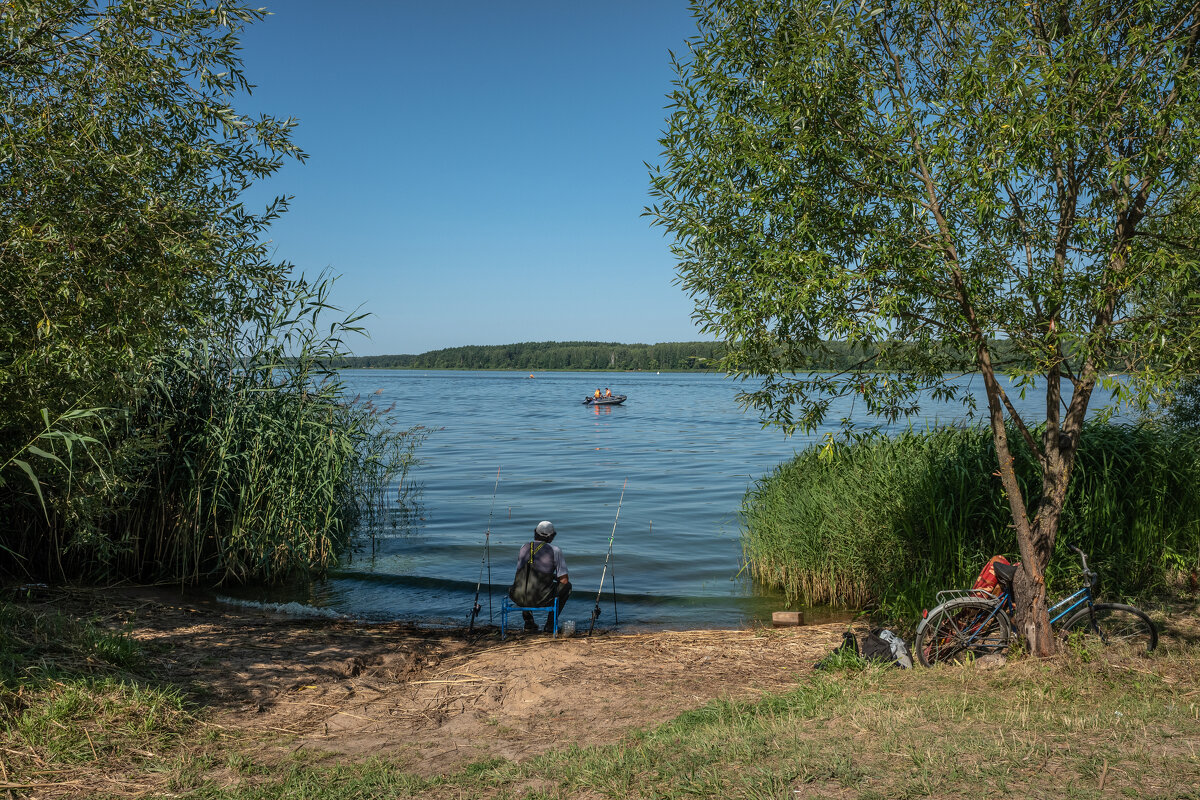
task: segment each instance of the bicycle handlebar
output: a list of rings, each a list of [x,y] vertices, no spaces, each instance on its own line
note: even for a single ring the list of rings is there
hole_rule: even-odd
[[[1067,548],[1078,556],[1081,562],[1082,567],[1082,571],[1086,579],[1090,579],[1095,577],[1095,573],[1088,568],[1087,559],[1087,555],[1078,547],[1072,544],[1068,544]]]

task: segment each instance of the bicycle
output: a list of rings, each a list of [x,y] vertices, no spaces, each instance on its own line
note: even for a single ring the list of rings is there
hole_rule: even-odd
[[[996,563],[994,568],[1002,590],[997,597],[983,590],[948,590],[937,593],[938,606],[924,614],[917,628],[913,649],[920,663],[925,667],[940,662],[957,662],[969,658],[1007,651],[1012,635],[1012,583],[1017,567]],[[1094,602],[1099,576],[1088,568],[1086,553],[1072,545],[1068,548],[1080,558],[1084,585],[1072,594],[1057,601],[1049,610],[1052,626],[1058,626],[1058,634],[1065,639],[1070,635],[1095,636],[1106,645],[1122,644],[1143,652],[1152,651],[1157,645],[1157,628],[1143,610],[1124,604]]]

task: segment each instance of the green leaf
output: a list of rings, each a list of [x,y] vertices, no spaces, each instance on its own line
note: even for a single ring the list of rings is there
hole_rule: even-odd
[[[26,448],[27,451],[33,454],[52,461],[62,464],[62,460],[55,454],[42,449],[34,445],[30,444]]]
[[[49,520],[48,512],[40,481],[32,468],[26,461],[19,459],[12,459],[11,463],[15,464],[19,468],[27,475],[38,497],[39,501],[47,520]]]

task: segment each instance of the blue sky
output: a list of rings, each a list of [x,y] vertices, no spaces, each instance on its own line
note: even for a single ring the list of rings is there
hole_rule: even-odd
[[[266,21],[251,26],[242,39],[246,73],[257,88],[240,110],[298,117],[297,143],[311,156],[305,165],[289,165],[247,199],[262,204],[270,194],[294,195],[290,212],[271,231],[276,254],[309,274],[328,268],[340,275],[333,301],[370,312],[371,339],[349,343],[358,354],[413,353],[450,346],[553,340],[652,342],[703,339],[691,321],[692,301],[674,282],[675,266],[665,237],[640,214],[649,201],[646,161],[657,161],[671,80],[669,50],[679,52],[696,29],[684,0],[505,0],[449,2],[276,0]]]

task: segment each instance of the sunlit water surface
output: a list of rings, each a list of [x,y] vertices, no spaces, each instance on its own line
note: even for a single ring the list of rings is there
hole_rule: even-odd
[[[464,371],[349,370],[342,375],[352,391],[394,409],[400,424],[430,429],[412,476],[419,486],[419,516],[406,525],[378,524],[326,579],[302,588],[232,592],[234,597],[255,602],[304,604],[324,614],[336,613],[371,620],[403,620],[439,625],[465,625],[480,583],[481,623],[499,622],[499,603],[515,572],[517,551],[541,519],[551,520],[559,532],[554,544],[563,547],[574,591],[563,615],[585,627],[599,596],[601,627],[664,628],[735,627],[766,620],[785,603],[780,595],[753,583],[742,568],[738,511],[744,494],[754,482],[824,434],[788,437],[741,410],[735,400],[739,384],[718,375],[669,373],[535,373]],[[964,417],[961,404],[925,403],[924,417],[906,422],[917,427]],[[629,399],[621,406],[593,407],[581,403],[585,394],[606,386]],[[609,578],[600,592],[601,576],[615,522]],[[833,425],[853,408],[835,406],[828,418]]]

